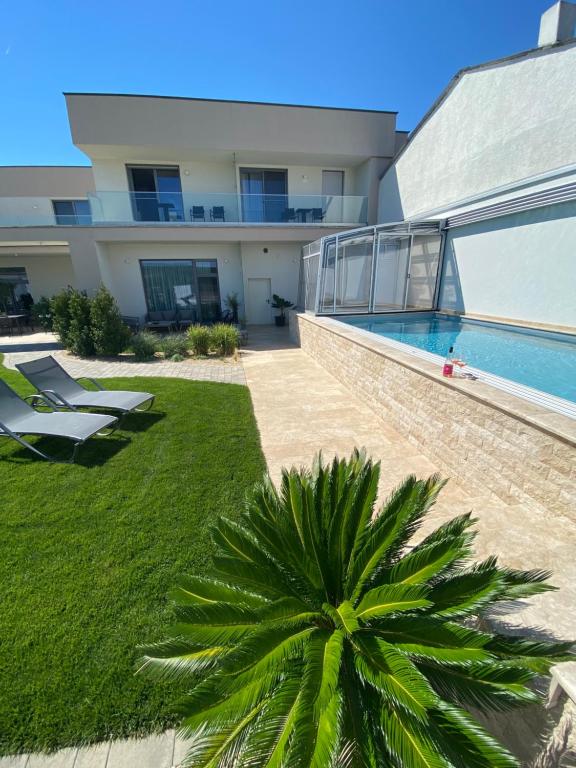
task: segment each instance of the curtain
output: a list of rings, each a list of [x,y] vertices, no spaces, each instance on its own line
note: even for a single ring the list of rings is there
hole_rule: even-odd
[[[158,261],[141,261],[143,281],[148,308],[150,312],[180,309],[195,309],[197,305],[196,284],[192,260],[158,260]]]

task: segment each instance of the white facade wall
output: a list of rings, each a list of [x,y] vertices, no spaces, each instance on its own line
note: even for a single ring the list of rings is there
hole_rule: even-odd
[[[396,221],[420,216],[498,187],[576,163],[576,44],[551,50],[537,51],[519,59],[464,73],[445,99],[415,133],[404,151],[383,178],[380,185],[379,222]]]
[[[271,294],[275,293],[296,304],[297,298],[300,261],[303,244],[292,244],[279,242],[263,243],[244,243],[240,243],[241,251],[244,287],[243,292],[244,296],[249,296],[248,280],[253,279],[270,279]],[[254,319],[250,308],[243,306],[241,311],[249,324]],[[273,313],[271,309],[269,322],[272,322]],[[264,252],[265,247],[268,252]]]
[[[75,286],[75,277],[70,258],[68,254],[52,254],[40,253],[36,254],[30,253],[25,255],[17,253],[13,254],[5,254],[0,252],[0,268],[24,267],[28,278],[29,290],[34,299],[37,300],[42,296],[50,297],[69,285]]]
[[[108,243],[101,247],[100,259],[104,264],[103,275],[108,287],[117,299],[122,314],[143,317],[147,311],[139,260],[158,259],[216,259],[218,263],[218,270],[221,300],[223,305],[227,293],[237,292],[242,303],[243,293],[242,269],[239,243],[192,243],[186,244],[154,243],[138,244],[128,243],[118,244]]]
[[[446,310],[518,320],[523,322],[564,326],[576,329],[576,203],[564,203],[450,230],[446,241],[439,307]]]

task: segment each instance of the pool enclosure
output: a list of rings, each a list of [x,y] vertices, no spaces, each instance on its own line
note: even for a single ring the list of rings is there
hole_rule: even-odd
[[[298,306],[316,314],[339,314],[372,313],[411,310],[430,310],[436,307],[443,237],[440,221],[420,221],[366,227],[322,238],[304,247],[301,264]]]

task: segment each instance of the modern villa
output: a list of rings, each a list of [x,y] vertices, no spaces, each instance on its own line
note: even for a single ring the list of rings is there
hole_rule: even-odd
[[[302,246],[322,235],[377,221],[379,180],[405,142],[407,133],[396,131],[396,113],[134,95],[65,94],[73,141],[90,159],[91,167],[0,167],[0,280],[10,281],[16,293],[30,292],[34,298],[51,295],[68,284],[91,293],[102,282],[114,293],[123,314],[143,319],[148,312],[185,310],[194,322],[218,319],[228,293],[238,293],[241,318],[250,325],[272,322],[271,297],[274,292],[295,302]]]
[[[87,157],[83,166],[0,166],[0,426],[3,535],[0,539],[3,664],[0,703],[0,768],[150,768],[256,766],[535,766],[562,765],[576,753],[576,343],[576,2],[559,1],[543,14],[536,48],[458,71],[412,132],[398,131],[395,111],[116,93],[64,93],[73,145]]]

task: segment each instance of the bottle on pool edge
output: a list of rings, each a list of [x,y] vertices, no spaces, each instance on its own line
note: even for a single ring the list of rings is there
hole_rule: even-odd
[[[452,345],[449,349],[448,354],[445,360],[442,371],[443,376],[449,377],[453,376],[454,369],[454,365],[452,359],[453,349]]]

